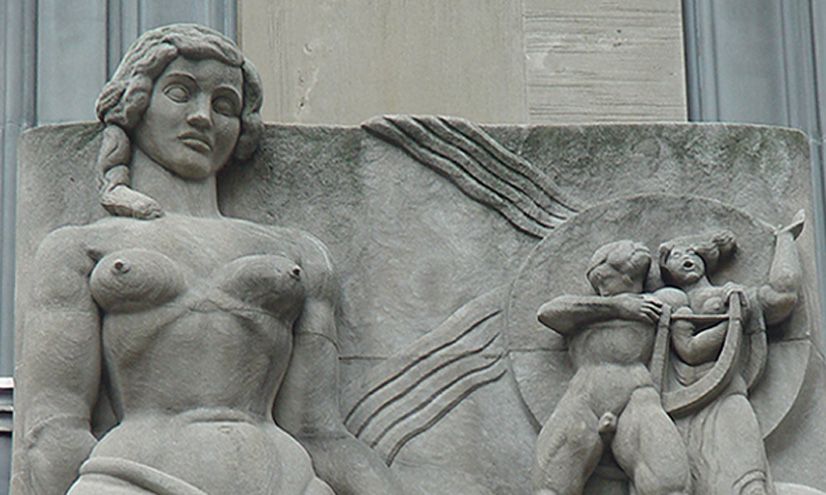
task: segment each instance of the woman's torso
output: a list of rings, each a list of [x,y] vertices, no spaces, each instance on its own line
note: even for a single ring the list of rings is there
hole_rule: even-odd
[[[119,423],[100,440],[91,457],[122,458],[156,468],[213,493],[300,493],[308,475],[312,477],[312,466],[304,449],[272,422],[271,407],[290,359],[293,325],[302,310],[308,276],[302,265],[302,245],[294,232],[268,229],[243,221],[221,218],[206,219],[172,216],[149,222],[115,218],[99,223],[88,247],[98,260],[90,278],[90,290],[101,310],[105,383]]]

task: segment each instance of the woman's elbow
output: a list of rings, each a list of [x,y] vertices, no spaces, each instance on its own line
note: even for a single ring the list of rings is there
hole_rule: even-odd
[[[709,353],[705,352],[695,345],[688,345],[681,349],[675,349],[678,355],[685,363],[693,366],[697,366],[709,361]]]
[[[770,286],[764,286],[760,292],[760,299],[766,322],[769,325],[774,325],[781,322],[789,317],[796,306],[798,302],[799,298],[797,291],[779,291],[775,290]]]

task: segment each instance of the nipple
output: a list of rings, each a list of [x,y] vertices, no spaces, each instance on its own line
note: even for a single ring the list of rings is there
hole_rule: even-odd
[[[127,262],[121,259],[116,259],[113,263],[112,268],[112,272],[117,275],[120,274],[124,274],[130,271],[131,265]]]

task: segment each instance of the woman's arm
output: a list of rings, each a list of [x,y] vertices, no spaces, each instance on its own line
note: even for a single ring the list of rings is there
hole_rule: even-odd
[[[16,404],[19,408],[15,418],[22,423],[17,430],[22,437],[15,439],[15,476],[13,486],[15,495],[42,494],[64,495],[78,475],[78,467],[88,456],[96,441],[91,432],[90,420],[99,385],[101,362],[99,316],[97,307],[90,294],[88,276],[95,264],[82,246],[79,228],[64,228],[50,234],[39,247],[35,260],[33,289],[24,308],[21,353],[16,370]]]
[[[310,239],[301,261],[308,296],[294,332],[294,345],[290,365],[277,397],[274,414],[277,423],[296,438],[310,452],[317,474],[332,487],[338,495],[361,495],[401,493],[401,487],[389,469],[374,451],[357,439],[345,428],[339,407],[339,370],[338,347],[335,319],[335,305],[338,291],[331,262],[324,246],[316,239]]]
[[[759,288],[758,296],[767,325],[774,325],[788,318],[797,303],[802,277],[802,270],[799,255],[795,241],[802,229],[805,218],[802,209],[795,217],[790,225],[776,232],[773,261],[770,268],[768,284]]]
[[[722,347],[728,324],[727,320],[695,334],[695,324],[689,321],[672,317],[693,314],[692,310],[688,307],[689,301],[687,294],[682,290],[671,287],[665,287],[653,293],[672,308],[671,335],[671,342],[675,352],[683,361],[691,365],[698,365],[716,359]]]
[[[701,331],[695,335],[695,325],[688,321],[676,319],[671,321],[671,329],[672,345],[678,356],[685,362],[691,365],[698,365],[715,360],[721,351],[729,323],[727,320]],[[689,308],[684,307],[675,311],[672,315],[679,316],[693,313]]]

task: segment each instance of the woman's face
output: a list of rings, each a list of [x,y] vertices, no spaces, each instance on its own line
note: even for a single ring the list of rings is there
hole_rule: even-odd
[[[155,81],[149,105],[134,132],[134,140],[139,149],[166,169],[182,177],[195,180],[204,179],[215,174],[228,160],[236,144],[240,130],[240,116],[243,105],[242,92],[243,77],[241,69],[211,59],[195,60],[179,57],[168,65],[162,74]]]
[[[701,279],[705,274],[705,265],[703,259],[697,254],[693,248],[686,246],[676,246],[671,251],[666,260],[665,267],[675,284],[682,286],[693,283]]]

